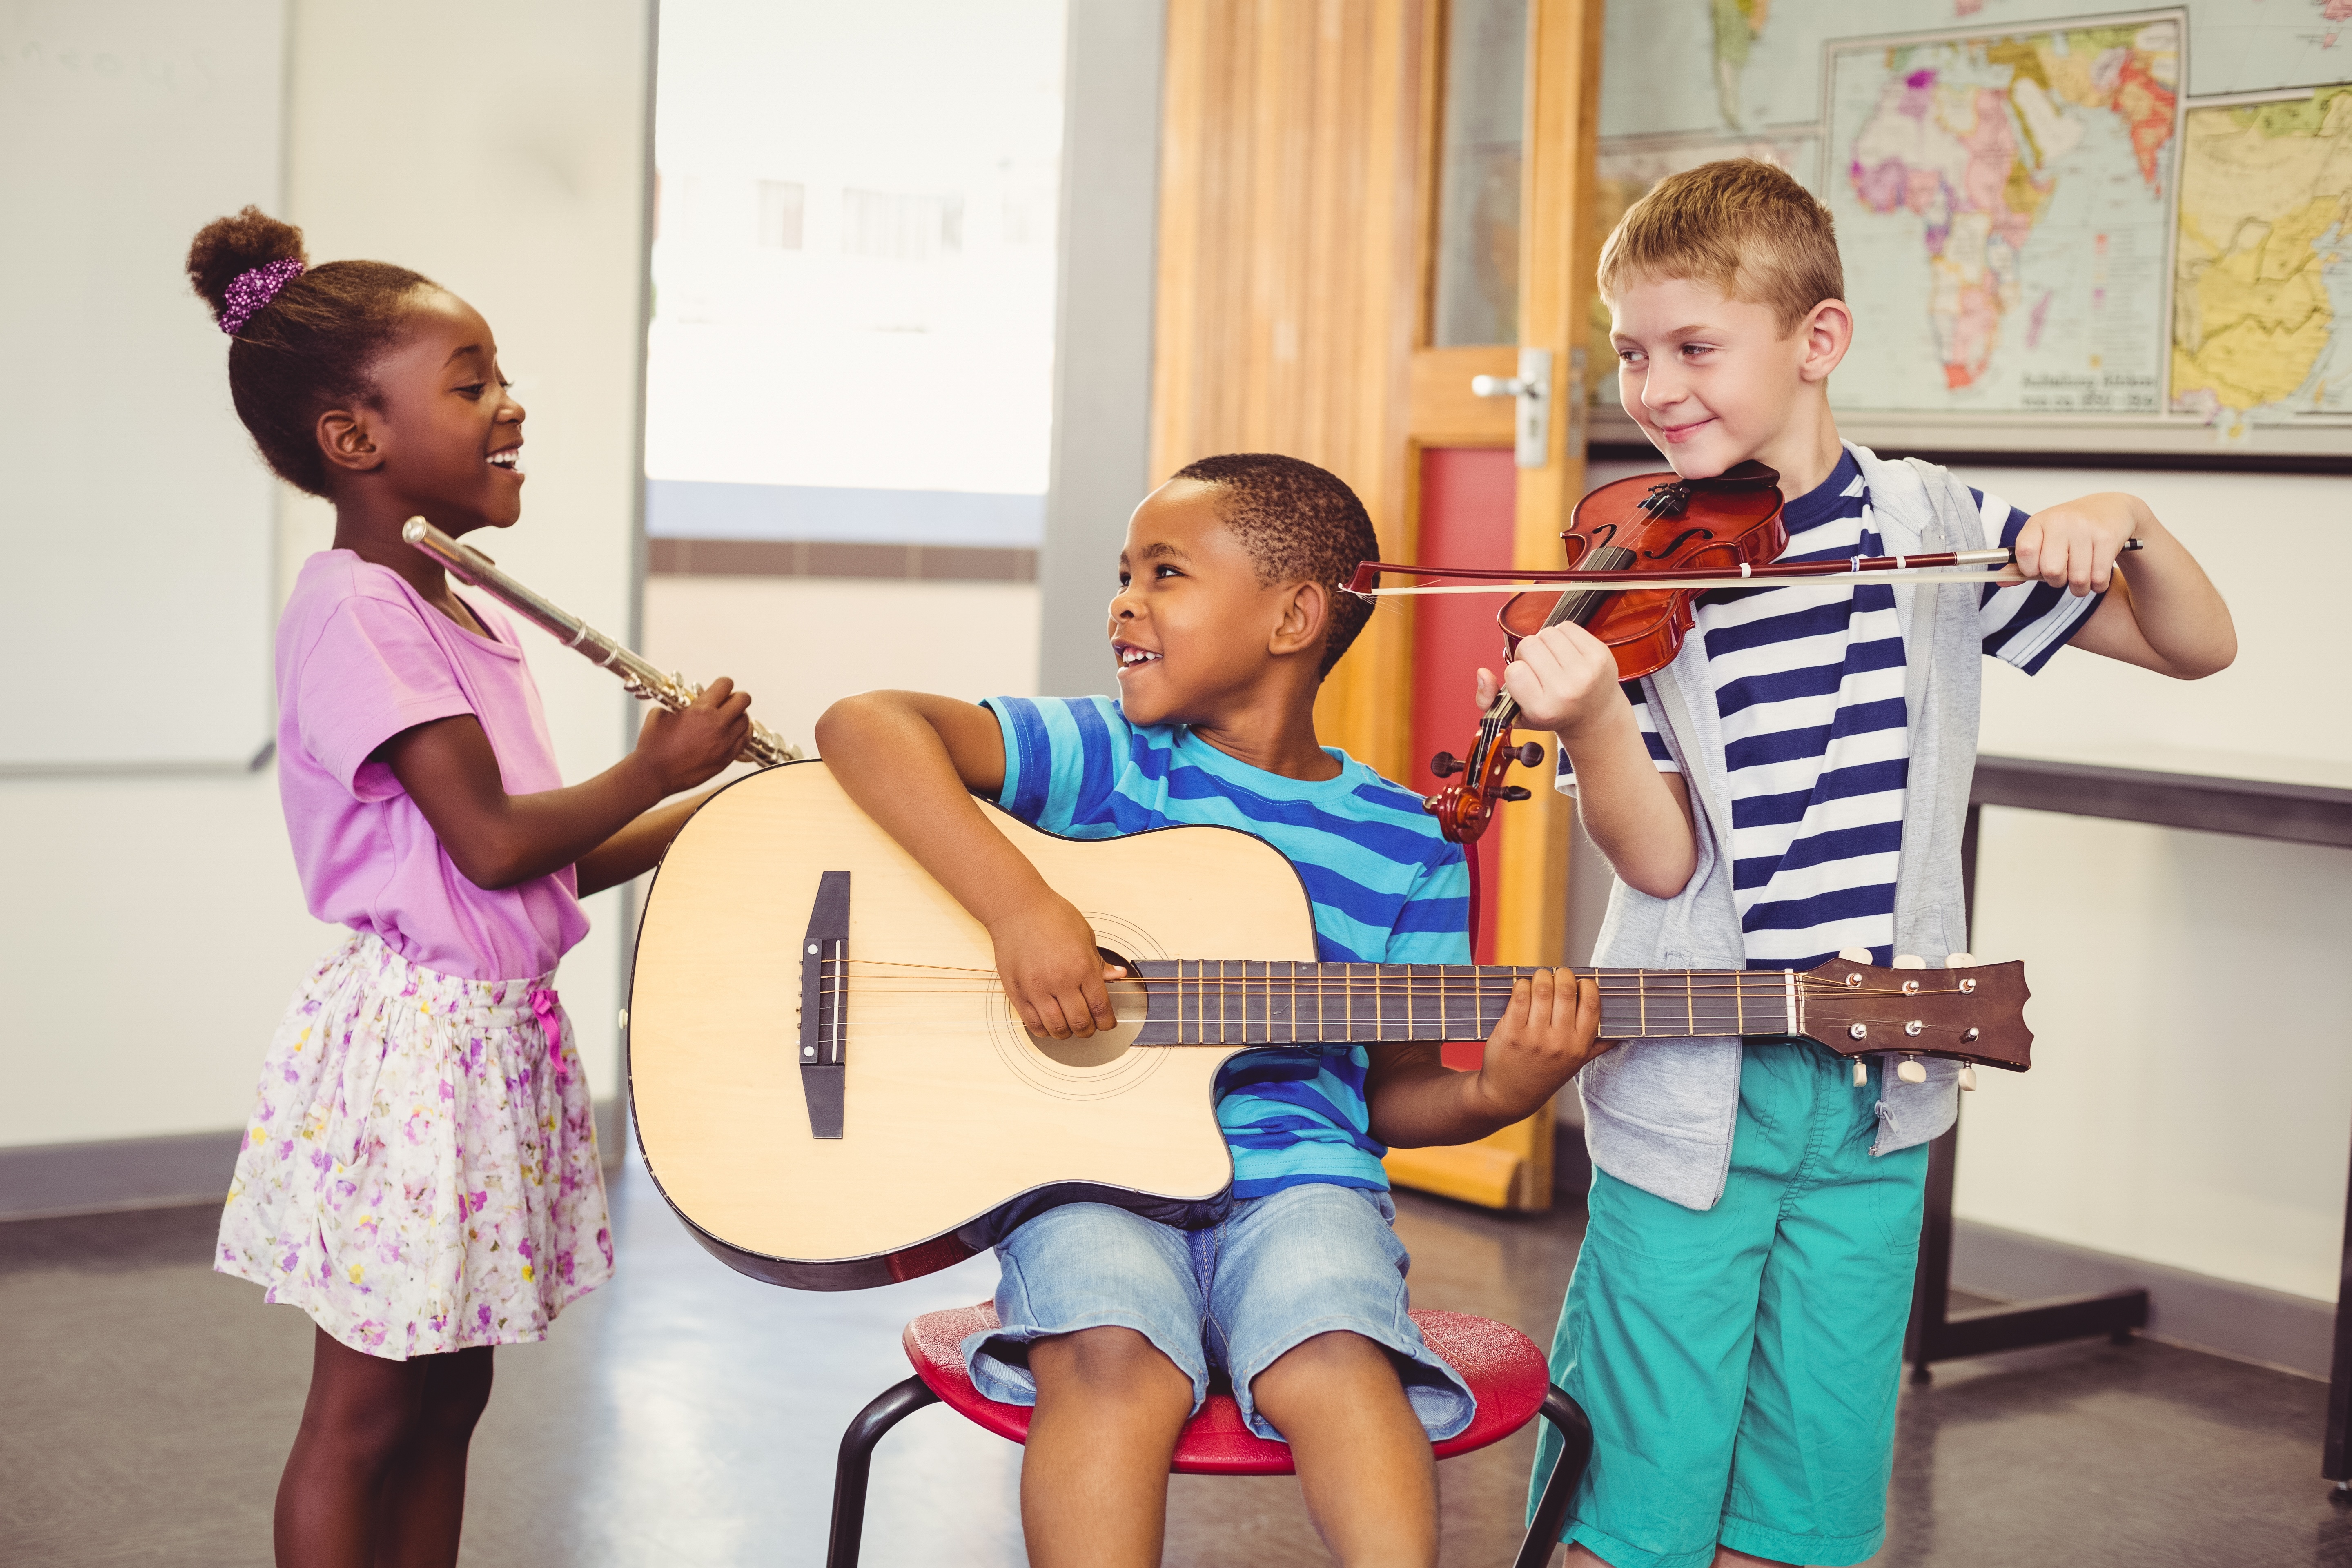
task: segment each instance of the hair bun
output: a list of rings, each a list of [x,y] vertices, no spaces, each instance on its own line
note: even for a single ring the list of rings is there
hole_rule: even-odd
[[[185,266],[195,291],[208,302],[217,321],[226,307],[229,284],[242,273],[274,262],[289,259],[308,262],[299,228],[271,217],[250,204],[234,216],[213,220],[198,232],[188,254]]]

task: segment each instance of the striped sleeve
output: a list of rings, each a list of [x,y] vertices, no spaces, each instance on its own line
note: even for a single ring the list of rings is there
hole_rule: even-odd
[[[1979,614],[1984,652],[2034,675],[2081,629],[2105,596],[2101,593],[2077,597],[2065,588],[2038,583],[1980,590]],[[2030,514],[1971,488],[1983,520],[1987,538],[2012,548]]]
[[[1666,773],[1679,773],[1681,770],[1666,746],[1638,681],[1622,682],[1622,689],[1633,710],[1648,753],[1657,770]],[[1565,749],[1558,746],[1555,787],[1561,793],[1573,796],[1577,790],[1570,760]]]
[[[1005,756],[1004,781],[996,803],[1014,817],[1045,831],[1077,837],[1098,837],[1106,830],[1115,831],[1114,787],[1130,730],[1114,703],[1103,698],[1035,700],[998,696],[982,703],[995,714],[1003,734]]]
[[[1444,843],[1438,855],[1416,872],[1382,956],[1382,963],[1463,964],[1473,962],[1468,935],[1468,869],[1460,847]]]

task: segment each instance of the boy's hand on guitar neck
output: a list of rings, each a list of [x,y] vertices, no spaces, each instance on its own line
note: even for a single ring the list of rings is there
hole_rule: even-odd
[[[1472,1142],[1535,1113],[1586,1064],[1616,1043],[1599,1041],[1600,1005],[1597,985],[1565,970],[1543,970],[1516,983],[1505,1013],[1486,1042],[1483,1064],[1476,1072],[1457,1072],[1444,1066],[1438,1045],[1416,1044],[1375,1049],[1367,1086],[1371,1136],[1395,1147],[1424,1147]]]
[[[1486,1044],[1482,1066],[1475,1076],[1476,1097],[1502,1126],[1525,1118],[1550,1099],[1581,1067],[1614,1044],[1597,1041],[1601,1005],[1595,983],[1560,969],[1541,971],[1516,984],[1504,1014]]]
[[[1031,1033],[1059,1039],[1084,1038],[1118,1025],[1105,982],[1123,978],[1126,971],[1102,962],[1091,926],[1075,906],[1039,881],[1036,892],[987,923],[1008,1000]]]

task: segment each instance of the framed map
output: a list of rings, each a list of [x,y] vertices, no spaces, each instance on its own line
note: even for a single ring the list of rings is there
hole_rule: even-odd
[[[1659,177],[1723,156],[1759,156],[1790,170],[1835,216],[1857,328],[1854,347],[1832,384],[1842,424],[1860,439],[1915,449],[2352,456],[2352,0],[2215,0],[2095,14],[2042,0],[1623,0],[1609,13],[1597,200],[1604,230]],[[1605,374],[1594,376],[1596,439],[1639,439]],[[1605,320],[1595,320],[1596,366],[1608,363]]]

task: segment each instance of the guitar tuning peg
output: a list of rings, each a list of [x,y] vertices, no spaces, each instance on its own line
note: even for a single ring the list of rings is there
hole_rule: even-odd
[[[1873,962],[1871,953],[1869,950],[1858,948],[1849,948],[1839,952],[1837,956],[1843,961],[1853,963],[1867,965]]]
[[[1963,1091],[1973,1091],[1977,1087],[1974,1067],[1972,1063],[1962,1063],[1959,1068],[1958,1077],[1958,1088]]]
[[[1925,969],[1927,964],[1925,960],[1916,955],[1904,953],[1894,958],[1891,967],[1897,969]]]
[[[1925,1083],[1927,1075],[1925,1064],[1916,1058],[1906,1057],[1897,1063],[1896,1075],[1901,1081],[1915,1084]]]
[[[1865,1061],[1857,1058],[1853,1064],[1852,1082],[1855,1088],[1866,1087],[1868,1082],[1868,1072]]]
[[[1977,966],[1979,962],[1973,953],[1963,952],[1949,953],[1945,961],[1945,967],[1952,969],[1972,967]]]

